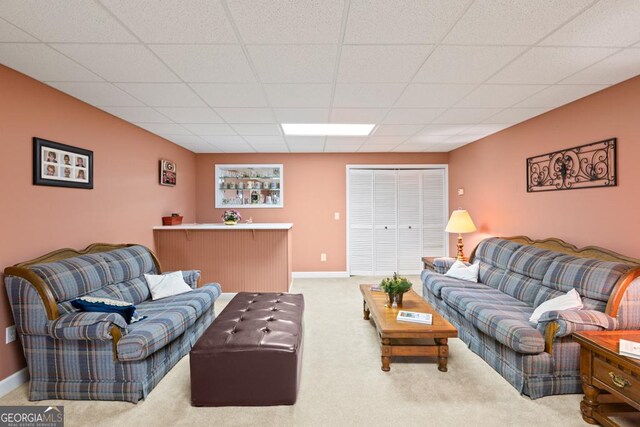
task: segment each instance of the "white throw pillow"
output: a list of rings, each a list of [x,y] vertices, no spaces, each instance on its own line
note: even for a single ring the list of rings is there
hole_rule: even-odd
[[[542,314],[549,311],[555,311],[576,309],[578,310],[583,308],[583,304],[579,294],[574,288],[565,294],[546,301],[539,305],[534,311],[529,319],[530,322],[537,323]]]
[[[146,274],[144,275],[151,294],[152,300],[156,300],[188,292],[193,289],[183,280],[182,270],[161,275],[154,275]]]
[[[478,282],[479,267],[479,263],[467,266],[463,261],[457,260],[444,275],[472,282]]]

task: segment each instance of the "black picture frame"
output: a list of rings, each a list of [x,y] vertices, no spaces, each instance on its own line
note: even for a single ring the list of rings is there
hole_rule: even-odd
[[[33,137],[33,185],[86,189],[93,189],[93,151],[71,146],[37,137]]]

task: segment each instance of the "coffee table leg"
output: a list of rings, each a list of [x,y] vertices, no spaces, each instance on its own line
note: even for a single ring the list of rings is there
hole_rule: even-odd
[[[367,306],[366,301],[363,301],[363,308],[364,320],[369,320],[370,316],[370,311],[368,307]]]
[[[437,357],[438,365],[438,370],[442,372],[447,372],[448,344],[447,345],[448,339],[446,338],[435,338],[434,340],[438,347],[438,359]]]
[[[382,365],[381,367],[382,371],[386,372],[390,371],[391,356],[391,352],[390,339],[385,338],[380,341],[382,342],[381,349],[381,359]]]
[[[601,391],[586,382],[583,382],[583,390],[585,394],[582,400],[580,405],[582,416],[584,421],[590,424],[599,424],[597,420],[593,416],[595,412],[597,412],[599,404],[598,401],[598,397]]]

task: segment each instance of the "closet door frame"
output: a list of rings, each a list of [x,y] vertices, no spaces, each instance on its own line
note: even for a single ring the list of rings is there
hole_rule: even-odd
[[[346,195],[345,199],[346,205],[346,264],[347,275],[351,275],[350,246],[350,193],[350,171],[354,169],[390,169],[394,170],[415,169],[439,169],[444,170],[444,182],[445,192],[444,197],[445,213],[445,221],[448,220],[449,208],[449,193],[448,168],[448,164],[358,164],[354,165],[346,164]],[[449,255],[449,238],[445,235],[445,255]]]

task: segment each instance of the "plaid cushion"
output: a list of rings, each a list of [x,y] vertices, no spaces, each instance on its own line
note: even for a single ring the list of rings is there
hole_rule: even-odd
[[[132,246],[130,247],[104,252],[99,254],[106,262],[110,270],[114,283],[124,282],[141,276],[146,273],[149,274],[156,274],[156,268],[150,253],[148,249],[142,246]]]
[[[620,329],[640,329],[640,277],[638,277],[629,285],[620,303],[618,310],[617,317]]]
[[[196,317],[200,317],[205,311],[212,307],[215,301],[221,294],[220,286],[217,284],[209,284],[185,293],[157,300],[152,302],[154,308],[159,308],[170,309],[170,308],[187,306],[193,308],[196,313]]]
[[[587,258],[579,258],[566,255],[555,257],[543,279],[543,284],[551,288],[566,292],[574,288],[578,291],[580,295],[606,302],[609,298],[616,282],[623,274],[629,270],[629,266],[625,264],[601,261]]]
[[[113,283],[113,277],[106,262],[102,259],[101,254],[95,254],[91,255],[84,255],[55,262],[33,265],[30,269],[48,284],[57,302],[66,301],[89,293],[107,285]]]
[[[111,334],[111,329],[114,325],[124,329],[127,327],[127,323],[121,315],[113,313],[85,312],[77,312],[64,315],[48,323],[48,332],[53,338],[71,340],[110,340],[113,338]]]
[[[542,280],[545,274],[554,258],[561,255],[559,252],[554,252],[527,245],[523,245],[515,251],[509,260],[508,265],[509,270],[535,279]]]
[[[523,245],[508,240],[496,238],[489,238],[482,241],[476,249],[474,262],[478,260],[489,265],[502,268],[503,269],[507,269],[509,260],[515,251]]]
[[[436,258],[433,260],[433,264],[436,272],[437,272],[441,274],[445,274],[451,267],[455,262],[457,258],[446,257],[442,257],[440,258]]]
[[[466,313],[466,317],[470,319],[472,324],[486,334],[494,338],[499,342],[519,353],[532,354],[536,354],[544,351],[545,344],[543,335],[537,330],[529,324],[528,318],[533,310],[528,307],[503,307],[497,308],[481,303],[473,303],[468,305]]]
[[[441,295],[446,304],[454,309],[460,314],[465,315],[469,304],[479,302],[484,302],[496,307],[511,306],[515,306],[526,307],[526,304],[504,293],[489,287],[482,289],[476,289],[470,288],[466,289],[452,288],[445,288],[441,291]]]
[[[422,277],[423,283],[428,291],[438,297],[441,297],[441,290],[446,287],[457,288],[474,288],[485,289],[488,287],[481,283],[477,283],[463,280],[447,276],[427,270],[423,270]]]
[[[483,283],[495,289],[497,289],[505,274],[506,270],[501,268],[495,267],[489,264],[484,263],[480,261],[479,276],[479,282]]]
[[[202,273],[198,270],[183,270],[182,272],[184,281],[193,288],[197,288],[198,281]]]
[[[558,311],[554,310],[543,313],[539,319],[537,328],[543,335],[548,322],[556,321],[559,327],[558,331],[556,332],[555,337],[562,337],[571,335],[574,332],[588,330],[614,330],[617,326],[617,320],[602,312],[590,310],[564,310]]]
[[[138,305],[137,310],[140,315],[149,316],[144,320],[129,325],[128,333],[119,340],[117,348],[118,359],[122,361],[142,360],[165,346],[184,333],[186,329],[194,324],[197,318],[195,309],[189,306],[180,306],[168,307],[151,301]]]
[[[532,306],[542,286],[540,280],[529,277],[513,272],[509,272],[504,275],[498,287],[499,290]]]
[[[6,292],[7,292],[12,311],[17,333],[21,335],[21,340],[24,341],[22,336],[26,334],[33,334],[44,335],[48,333],[47,326],[48,320],[42,300],[34,287],[27,280],[14,276],[5,276],[4,279]]]

